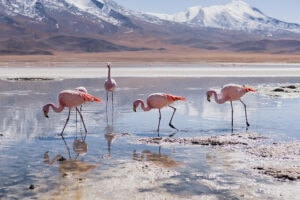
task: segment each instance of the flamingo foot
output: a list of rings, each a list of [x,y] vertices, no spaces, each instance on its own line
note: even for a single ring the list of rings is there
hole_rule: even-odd
[[[170,123],[169,122],[169,126],[172,128],[177,130],[178,131],[180,130],[175,127]]]
[[[159,130],[158,128],[157,131],[157,136],[160,137]]]

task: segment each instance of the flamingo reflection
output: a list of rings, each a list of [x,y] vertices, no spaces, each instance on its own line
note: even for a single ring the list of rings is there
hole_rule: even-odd
[[[76,138],[73,142],[73,149],[76,155],[75,155],[73,159],[71,155],[70,149],[64,137],[62,135],[61,137],[66,147],[68,155],[68,159],[63,156],[59,154],[54,156],[51,161],[49,154],[49,150],[44,153],[44,163],[51,165],[58,163],[59,165],[58,170],[62,177],[66,177],[70,176],[73,177],[77,177],[87,173],[99,166],[99,164],[92,164],[81,161],[77,158],[80,156],[84,156],[87,152],[87,144],[84,140],[78,139]]]
[[[108,152],[107,156],[102,156],[105,158],[111,158],[111,146],[114,140],[119,137],[129,136],[129,133],[113,133],[113,126],[107,126],[106,129],[106,134],[104,135],[105,139],[107,142],[107,146]]]
[[[150,162],[154,164],[159,167],[168,168],[173,168],[182,165],[182,163],[176,161],[167,155],[161,153],[161,148],[159,145],[158,153],[154,153],[149,150],[144,150],[140,153],[137,153],[135,149],[133,152],[133,159],[137,161],[145,161]]]

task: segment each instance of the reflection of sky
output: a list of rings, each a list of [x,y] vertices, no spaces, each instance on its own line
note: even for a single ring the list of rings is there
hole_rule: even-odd
[[[235,81],[235,79],[228,81],[224,78],[184,78],[180,79],[176,78],[118,78],[118,84],[119,86],[114,96],[114,108],[115,112],[113,116],[115,125],[119,125],[119,129],[125,129],[126,131],[135,132],[152,131],[156,130],[158,121],[158,110],[152,110],[148,112],[144,112],[139,108],[135,114],[132,110],[132,102],[138,98],[145,100],[150,93],[157,92],[166,92],[187,97],[187,102],[178,101],[173,104],[177,109],[173,121],[174,126],[181,130],[194,133],[201,131],[207,132],[210,129],[225,129],[230,128],[231,114],[231,108],[229,103],[219,104],[215,103],[213,98],[211,102],[207,102],[205,94],[207,90],[212,89],[219,91],[222,85]],[[51,110],[49,114],[49,119],[45,119],[41,110],[43,105],[49,102],[53,102],[57,105],[57,95],[61,90],[81,86],[85,86],[91,94],[102,98],[103,103],[86,103],[83,107],[83,114],[85,122],[89,131],[94,131],[92,127],[96,127],[101,124],[105,124],[105,93],[103,86],[104,79],[68,79],[57,81],[1,81],[0,91],[1,101],[1,132],[4,138],[21,139],[52,136],[60,133],[67,116],[68,110],[66,109],[61,113],[55,113]],[[290,99],[275,97],[268,95],[272,89],[278,85],[272,78],[267,79],[262,78],[255,80],[251,79],[244,81],[249,85],[257,89],[258,93],[247,93],[242,99],[247,104],[248,117],[250,125],[256,130],[264,131],[264,127],[268,128],[270,132],[279,132],[282,134],[287,134],[296,135],[297,129],[294,121],[297,117],[297,113],[294,108],[298,107],[299,97],[299,93],[293,93],[294,98]],[[236,128],[243,128],[245,125],[244,109],[242,105],[239,101],[233,102],[234,112],[234,124]],[[168,125],[173,110],[167,107],[162,110],[161,130],[168,133],[173,131]],[[75,119],[75,112],[72,112],[70,121],[66,129],[66,133],[76,130]],[[82,127],[78,117],[78,121],[77,128]],[[241,82],[245,78],[240,78],[235,82]],[[287,83],[281,77],[281,82]],[[111,111],[110,105],[108,105],[109,111]],[[278,120],[280,120],[280,126],[278,126]],[[269,85],[265,80],[270,81]],[[263,84],[258,84],[260,80]],[[287,98],[291,94],[286,94]]]

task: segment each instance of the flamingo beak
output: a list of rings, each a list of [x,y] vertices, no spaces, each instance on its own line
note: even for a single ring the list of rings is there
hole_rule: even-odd
[[[211,101],[210,98],[212,96],[208,95],[207,96],[207,101],[210,102]]]
[[[49,118],[48,114],[45,110],[44,112],[44,116],[48,118]]]
[[[136,112],[136,106],[133,106],[133,111]]]

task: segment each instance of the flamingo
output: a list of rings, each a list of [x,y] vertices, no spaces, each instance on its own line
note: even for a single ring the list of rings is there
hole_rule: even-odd
[[[154,94],[150,94],[147,98],[147,105],[145,108],[145,103],[140,99],[135,100],[133,103],[133,109],[135,113],[137,108],[141,103],[141,109],[142,107],[143,111],[148,111],[152,109],[158,109],[159,113],[159,119],[157,131],[159,137],[159,132],[161,117],[161,109],[164,107],[168,106],[173,109],[173,113],[171,118],[169,122],[169,126],[172,128],[177,130],[178,132],[178,129],[172,125],[172,120],[176,110],[177,109],[169,104],[171,104],[175,101],[180,100],[185,101],[186,99],[185,97],[172,95],[173,94],[159,93],[152,93]]]
[[[87,130],[84,123],[82,115],[77,106],[79,106],[86,102],[91,102],[95,101],[97,102],[101,102],[101,99],[94,96],[90,94],[77,90],[64,90],[59,93],[58,100],[58,102],[59,106],[57,107],[52,103],[47,104],[43,106],[43,110],[45,117],[49,118],[48,117],[49,109],[51,107],[53,111],[59,113],[63,111],[65,107],[69,108],[68,116],[65,123],[61,133],[62,136],[64,131],[64,130],[69,120],[70,116],[71,109],[75,107],[80,116],[86,133],[87,133]]]
[[[216,91],[213,90],[207,91],[207,101],[211,102],[210,101],[211,96],[214,95],[214,96],[216,103],[221,104],[226,103],[224,102],[230,101],[231,107],[232,121],[231,123],[233,129],[233,110],[232,101],[234,101],[238,100],[243,104],[245,112],[246,124],[248,128],[250,125],[248,122],[247,115],[246,104],[240,98],[248,92],[253,92],[257,91],[253,89],[252,88],[235,84],[227,84],[229,85],[225,85],[221,90],[221,96],[222,97],[218,98]]]
[[[107,112],[108,96],[108,92],[111,92],[112,94],[112,109],[113,107],[113,93],[115,89],[117,86],[117,85],[116,81],[112,78],[111,77],[111,72],[110,63],[107,63],[108,73],[107,79],[106,79],[104,83],[104,87],[106,91],[106,114]]]

